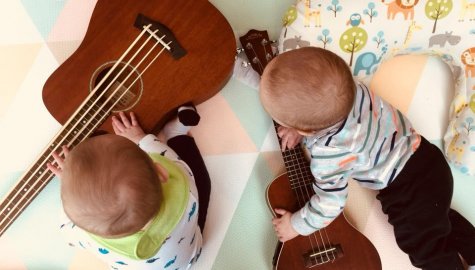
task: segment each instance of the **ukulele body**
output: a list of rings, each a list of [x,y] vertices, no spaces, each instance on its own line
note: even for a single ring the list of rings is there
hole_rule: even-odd
[[[148,132],[156,132],[178,106],[188,102],[198,104],[213,96],[221,89],[231,76],[236,46],[233,31],[224,16],[207,0],[98,0],[94,10],[85,36],[80,46],[47,80],[43,89],[43,101],[48,110],[59,123],[64,124],[84,100],[97,82],[96,78],[101,66],[113,63],[126,51],[140,32],[134,25],[137,15],[141,14],[164,25],[169,29],[186,52],[184,56],[175,60],[166,49],[141,77],[140,83],[143,89],[135,105],[124,110],[133,110],[138,116],[142,127]],[[110,118],[99,128],[111,132]],[[139,67],[138,72],[144,71],[144,67]],[[144,57],[143,52],[138,57]]]
[[[338,216],[329,226],[308,237],[316,237],[319,241],[319,247],[313,246],[314,254],[312,258],[317,259],[318,255],[322,260],[320,265],[313,261],[316,266],[308,267],[310,252],[312,249],[309,239],[305,236],[299,236],[283,243],[279,242],[274,259],[275,264],[274,269],[281,270],[301,270],[305,269],[326,270],[334,270],[338,269],[353,270],[382,270],[380,258],[375,248],[371,242],[351,225],[347,221],[343,214]],[[266,191],[267,203],[275,217],[274,209],[279,208],[294,212],[300,209],[289,181],[287,174],[282,174],[270,183]],[[327,257],[326,253],[318,254],[320,250],[321,253],[325,249],[335,248],[335,252],[328,254],[335,254]],[[323,237],[325,244],[320,239]],[[322,263],[327,260],[328,262]]]

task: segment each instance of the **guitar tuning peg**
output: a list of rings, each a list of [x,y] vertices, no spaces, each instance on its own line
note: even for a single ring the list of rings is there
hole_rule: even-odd
[[[275,43],[271,43],[271,47],[273,56],[279,55],[278,54],[278,46],[277,42],[273,42]]]
[[[254,57],[252,60],[253,63],[260,63],[260,61],[258,57]]]
[[[236,52],[234,57],[236,61],[238,58],[242,58],[241,55],[242,52],[244,52],[244,48],[239,47],[239,48],[236,49]]]
[[[246,61],[242,61],[241,66],[245,68],[247,68],[252,64],[250,62]]]

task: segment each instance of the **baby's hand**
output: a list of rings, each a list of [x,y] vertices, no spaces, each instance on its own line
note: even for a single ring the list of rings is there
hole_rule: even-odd
[[[280,242],[285,242],[294,238],[299,235],[293,228],[291,223],[291,219],[292,213],[287,211],[283,209],[275,209],[275,212],[280,215],[282,216],[274,218],[273,218],[272,222],[274,226],[274,229],[278,238]]]
[[[281,148],[283,152],[287,149],[291,149],[293,148],[300,143],[303,137],[296,129],[280,126],[279,125],[277,133],[278,135],[282,140],[281,143]]]
[[[133,112],[130,112],[130,121],[124,112],[119,112],[119,117],[115,116],[112,117],[112,126],[116,135],[119,135],[131,140],[135,143],[138,144],[141,139],[146,135],[139,124]]]
[[[47,168],[51,170],[57,177],[61,178],[62,170],[62,169],[64,165],[64,159],[68,156],[69,152],[69,150],[66,145],[62,146],[62,153],[64,154],[64,158],[60,158],[61,152],[59,153],[53,152],[52,154],[53,158],[57,165],[55,165],[51,162],[47,163]]]

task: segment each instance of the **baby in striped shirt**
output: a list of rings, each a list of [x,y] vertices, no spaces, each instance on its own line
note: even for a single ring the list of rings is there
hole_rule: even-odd
[[[307,148],[310,154],[310,168],[315,180],[312,187],[315,193],[301,209],[294,213],[281,209],[274,209],[279,216],[273,219],[274,228],[280,241],[285,242],[299,235],[309,235],[331,223],[343,210],[348,194],[348,182],[351,178],[365,187],[379,191],[377,197],[394,230],[398,245],[410,258],[413,265],[425,269],[464,269],[459,253],[469,265],[475,265],[475,229],[472,224],[450,207],[453,190],[453,180],[450,168],[442,152],[415,131],[410,122],[402,113],[378,96],[365,85],[355,81],[346,62],[337,55],[327,50],[315,47],[306,47],[283,53],[272,60],[265,69],[260,82],[260,97],[262,105],[272,118],[279,124],[278,135],[282,140],[281,150],[290,149],[301,143]]]

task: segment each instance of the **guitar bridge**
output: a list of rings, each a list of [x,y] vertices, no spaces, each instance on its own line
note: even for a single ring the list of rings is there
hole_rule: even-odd
[[[179,59],[187,53],[185,49],[183,48],[175,37],[170,29],[161,23],[153,20],[147,17],[142,14],[138,14],[136,20],[134,24],[135,27],[141,30],[146,26],[150,24],[150,32],[158,29],[161,34],[164,35],[163,42],[166,44],[170,44],[165,46],[170,46],[167,49],[175,60]],[[158,37],[153,37],[156,38]]]
[[[340,258],[344,255],[340,244],[334,245],[332,244],[328,246],[320,246],[314,249],[308,251],[307,253],[303,254],[304,260],[304,264],[306,268],[318,268],[318,266],[326,263],[330,263]]]

